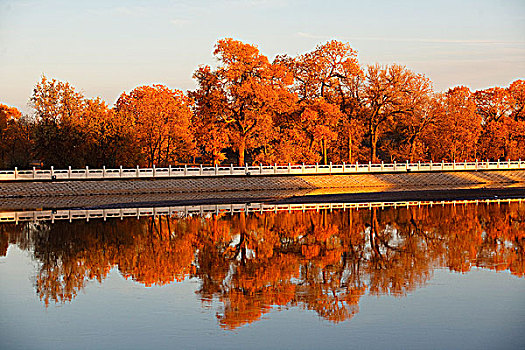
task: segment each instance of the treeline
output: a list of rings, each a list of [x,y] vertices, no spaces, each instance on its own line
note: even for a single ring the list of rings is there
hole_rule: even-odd
[[[162,85],[142,86],[121,95],[112,109],[100,98],[88,99],[67,83],[44,77],[35,87],[30,101],[35,115],[23,116],[16,108],[0,105],[0,168],[27,167],[36,161],[48,166],[62,167],[145,166],[190,163],[279,163],[294,163],[426,161],[487,159],[491,160],[525,158],[525,80],[515,80],[508,88],[496,87],[473,92],[463,85],[441,93],[433,91],[431,81],[423,75],[415,73],[400,65],[359,65],[356,52],[346,43],[331,41],[320,45],[311,51],[294,57],[279,55],[271,62],[254,46],[231,39],[217,41],[214,52],[218,62],[217,67],[201,66],[194,73],[198,88],[186,93]]]

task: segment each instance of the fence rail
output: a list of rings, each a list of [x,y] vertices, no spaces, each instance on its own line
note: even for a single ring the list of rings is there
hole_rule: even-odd
[[[322,165],[316,164],[308,165],[302,164],[245,166],[239,167],[232,165],[228,167],[222,166],[209,167],[199,166],[192,166],[160,168],[156,167],[150,168],[112,168],[92,169],[88,167],[80,169],[53,169],[38,169],[34,168],[30,170],[0,170],[0,181],[70,180],[91,179],[122,179],[145,178],[174,178],[228,176],[256,176],[279,175],[343,174],[362,173],[394,173],[411,172],[472,171],[518,169],[525,169],[525,161],[518,160],[514,161],[509,160],[492,162],[486,161],[465,162],[415,163],[389,163],[371,164],[349,163]]]
[[[517,198],[515,199],[492,199],[470,200],[424,201],[376,202],[350,203],[319,203],[297,204],[269,204],[261,203],[239,204],[199,205],[162,207],[101,209],[44,210],[0,212],[0,223],[37,222],[41,221],[80,220],[100,219],[117,218],[123,219],[130,217],[140,218],[146,216],[172,216],[176,217],[203,216],[223,214],[232,214],[241,212],[250,213],[306,211],[334,210],[384,208],[391,207],[395,208],[446,205],[453,205],[480,204],[521,202],[525,199]]]

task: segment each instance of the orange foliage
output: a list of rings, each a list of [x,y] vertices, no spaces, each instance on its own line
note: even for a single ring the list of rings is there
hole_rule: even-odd
[[[470,91],[467,87],[458,87],[450,89],[437,100],[438,105],[436,110],[438,117],[433,128],[429,134],[426,141],[431,151],[434,161],[439,161],[443,160],[452,161],[474,160],[477,156],[477,144],[481,131],[481,119],[476,112],[476,107]]]
[[[0,168],[11,168],[22,165],[27,162],[31,147],[30,132],[27,121],[22,115],[18,109],[0,103]]]
[[[271,64],[265,56],[261,54],[255,46],[247,44],[229,38],[218,41],[214,53],[221,64],[215,71],[208,67],[201,67],[195,74],[199,88],[191,94],[197,105],[197,115],[210,129],[221,128],[222,132],[227,133],[229,142],[238,152],[238,163],[243,167],[245,160],[245,154],[246,150],[259,145],[259,135],[268,133],[273,126],[273,119],[275,115],[288,111],[293,105],[294,97],[286,87],[291,83],[290,75],[285,67],[279,64]],[[226,139],[222,139],[217,145],[223,145]]]
[[[189,162],[194,152],[193,136],[190,129],[191,113],[188,98],[180,90],[172,90],[162,85],[137,87],[128,94],[122,93],[116,104],[116,110],[118,114],[129,118],[133,126],[134,133],[142,152],[146,166],[150,167],[154,165],[161,166],[166,166],[180,161]]]
[[[114,109],[109,109],[101,99],[87,99],[68,83],[42,77],[35,87],[30,101],[36,118],[6,117],[11,108],[2,104],[0,122],[0,168],[26,168],[34,161],[42,162],[44,166],[107,167],[144,165],[148,166],[195,162],[219,164],[223,162],[284,164],[291,163],[316,163],[368,161],[376,162],[446,160],[468,161],[525,158],[525,81],[516,79],[508,88],[496,87],[472,92],[466,87],[455,87],[442,94],[435,94],[429,79],[398,64],[363,66],[359,64],[356,51],[349,44],[333,40],[320,44],[311,51],[296,56],[278,55],[272,62],[254,45],[227,38],[218,40],[213,52],[218,62],[217,67],[201,66],[193,73],[198,87],[186,96],[179,90],[172,90],[162,85],[142,86],[121,95]]]

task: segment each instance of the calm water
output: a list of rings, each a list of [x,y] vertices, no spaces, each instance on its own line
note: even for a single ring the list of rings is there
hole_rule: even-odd
[[[291,212],[198,216],[183,218],[151,217],[70,222],[9,224],[0,224],[0,337],[2,349],[69,349],[96,348],[119,349],[172,348],[276,348],[503,349],[525,349],[525,202],[515,203],[354,210]]]

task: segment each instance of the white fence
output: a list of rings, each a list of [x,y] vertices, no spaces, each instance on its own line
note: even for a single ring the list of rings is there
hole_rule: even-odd
[[[172,216],[177,217],[204,216],[223,214],[231,214],[243,212],[248,213],[279,212],[334,210],[384,208],[391,207],[395,208],[446,205],[455,205],[502,203],[521,202],[525,199],[518,198],[514,199],[491,199],[469,200],[422,201],[376,202],[352,203],[319,203],[297,204],[269,204],[261,203],[239,204],[197,205],[165,207],[107,209],[88,209],[54,210],[0,212],[0,223],[10,223],[46,221],[69,220],[82,220],[99,219],[118,218],[122,219],[130,217],[138,218],[148,216]]]
[[[87,167],[82,169],[52,169],[12,170],[0,170],[0,181],[67,180],[90,179],[110,179],[157,178],[202,177],[225,176],[246,176],[326,174],[378,173],[417,172],[432,172],[449,171],[525,169],[525,161],[509,161],[485,162],[474,162],[408,163],[393,163],[367,164],[351,163],[321,165],[317,164],[311,165],[268,165],[237,167],[232,165],[228,167],[222,166],[209,167],[193,166],[158,168],[122,168],[110,169],[106,168],[98,169],[91,169]]]

